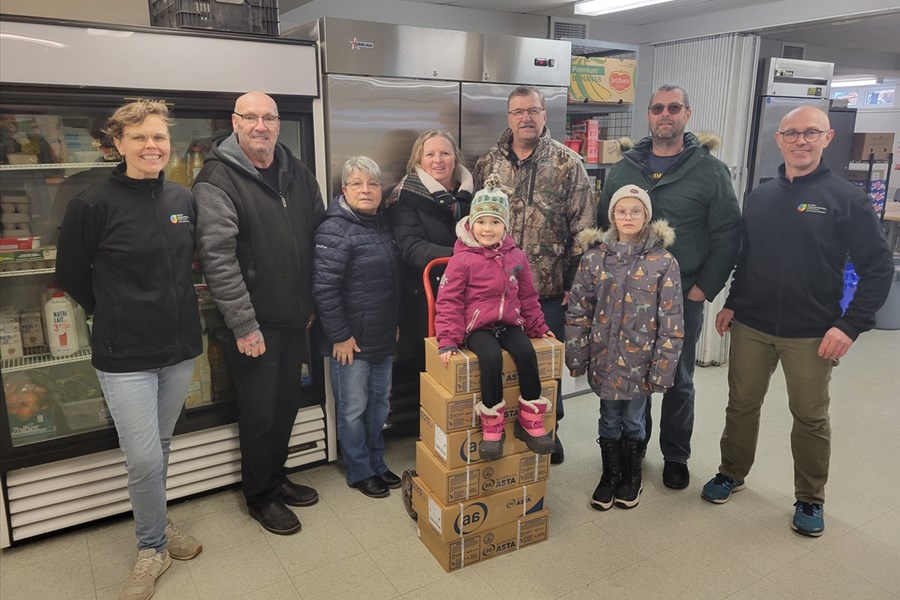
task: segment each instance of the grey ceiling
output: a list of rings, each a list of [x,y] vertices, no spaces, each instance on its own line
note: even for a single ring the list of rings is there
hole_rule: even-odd
[[[844,19],[829,23],[812,23],[755,32],[764,36],[799,43],[814,44],[872,52],[883,52],[900,53],[900,5],[894,13],[859,19]],[[652,24],[707,15],[726,10],[750,6],[764,5],[776,0],[675,0],[669,4],[652,6],[596,18],[608,23],[636,26]],[[573,0],[406,0],[412,2],[445,5],[502,12],[521,13],[560,17],[576,18],[572,12]],[[306,4],[312,0],[280,0],[281,11],[285,12]]]

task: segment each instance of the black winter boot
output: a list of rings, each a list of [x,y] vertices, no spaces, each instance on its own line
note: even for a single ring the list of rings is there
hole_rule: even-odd
[[[604,511],[609,509],[613,506],[615,494],[621,478],[621,463],[620,440],[600,437],[597,441],[601,448],[602,466],[602,476],[591,498],[591,507],[597,510]]]
[[[638,505],[640,495],[642,491],[642,462],[643,458],[641,449],[642,441],[624,438],[622,442],[622,479],[615,493],[614,503],[616,507],[629,509]]]

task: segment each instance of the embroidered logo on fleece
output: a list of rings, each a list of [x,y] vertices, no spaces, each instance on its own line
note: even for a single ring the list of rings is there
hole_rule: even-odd
[[[810,203],[802,203],[797,206],[797,211],[802,212],[814,214],[827,214],[827,208],[825,207]]]
[[[190,223],[190,220],[188,216],[181,213],[175,213],[170,215],[169,219],[172,224]]]

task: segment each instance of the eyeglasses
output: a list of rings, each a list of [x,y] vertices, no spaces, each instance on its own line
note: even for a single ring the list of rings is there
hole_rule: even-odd
[[[650,106],[649,111],[654,115],[661,115],[667,108],[669,115],[676,115],[680,113],[683,108],[689,109],[691,107],[678,103],[670,103],[667,105],[658,103]]]
[[[240,117],[245,125],[255,125],[261,119],[266,127],[270,127],[273,126],[279,122],[280,118],[279,116],[270,114],[262,115],[258,115],[250,113],[246,114],[243,114],[235,112],[234,114]]]
[[[381,188],[383,183],[375,181],[364,182],[358,181],[349,182],[345,185],[354,191],[359,191],[365,186],[371,189],[374,188]]]
[[[541,107],[534,107],[526,109],[516,109],[508,112],[509,115],[517,119],[522,118],[526,114],[530,117],[535,117],[542,113],[545,109]]]
[[[123,136],[129,141],[141,145],[145,145],[151,138],[156,145],[168,143],[170,138],[167,134],[158,133],[151,136],[149,136],[142,134],[130,134]]]
[[[802,136],[806,142],[811,143],[817,141],[824,132],[826,131],[814,129],[811,129],[800,132],[794,130],[787,130],[778,132],[786,143],[794,143]]]
[[[616,219],[625,219],[630,217],[632,219],[637,219],[643,217],[644,213],[644,209],[640,207],[635,207],[627,210],[625,209],[618,209],[614,210],[613,214]]]

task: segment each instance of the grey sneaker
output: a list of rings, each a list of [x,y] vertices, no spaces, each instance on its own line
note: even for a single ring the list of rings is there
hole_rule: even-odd
[[[171,558],[178,560],[189,560],[195,557],[201,552],[203,548],[201,543],[193,537],[179,530],[168,517],[165,531],[167,539],[167,550]]]
[[[717,473],[714,478],[707,482],[702,489],[701,494],[702,498],[710,502],[720,504],[727,502],[733,493],[744,489],[744,480],[735,480],[726,476],[721,473]]]
[[[168,552],[164,551],[160,553],[152,549],[139,550],[137,560],[134,567],[133,572],[122,593],[121,600],[148,600],[154,595],[156,579],[171,566],[172,562]]]

